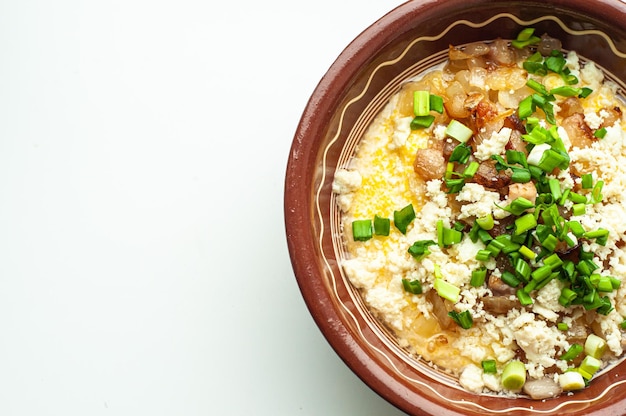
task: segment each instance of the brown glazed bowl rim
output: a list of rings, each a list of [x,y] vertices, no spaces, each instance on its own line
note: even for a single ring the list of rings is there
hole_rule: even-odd
[[[333,146],[340,136],[345,140],[345,124],[355,123],[347,115],[350,105],[363,97],[368,90],[379,88],[373,81],[373,72],[385,73],[414,45],[409,34],[419,23],[443,40],[448,32],[459,26],[480,28],[501,19],[521,25],[549,23],[556,24],[573,37],[593,36],[606,45],[612,55],[607,64],[626,66],[626,3],[619,0],[423,0],[407,1],[388,13],[367,28],[346,47],[322,78],[307,103],[294,136],[287,164],[284,192],[284,214],[288,247],[297,282],[308,309],[326,339],[349,368],[377,393],[404,412],[417,415],[518,414],[528,415],[568,413],[568,414],[626,415],[626,361],[622,360],[617,366],[601,376],[597,384],[582,392],[546,401],[478,395],[464,391],[441,376],[422,368],[416,371],[392,342],[378,341],[386,335],[366,313],[360,300],[350,288],[337,264],[341,254],[337,252],[336,228],[328,217],[328,206],[334,203],[329,184],[342,155],[333,154]],[[557,18],[561,15],[594,22],[603,30],[596,29],[593,24],[570,27]],[[452,23],[438,23],[458,11],[468,13]],[[618,47],[609,35],[611,26],[619,29],[620,41]],[[620,78],[615,80],[623,93],[626,77],[622,72]],[[384,75],[388,79],[406,77],[406,73]],[[530,11],[543,10],[544,14],[539,17]],[[489,17],[486,10],[499,9]],[[593,57],[594,51],[589,51],[590,59],[599,62]],[[360,114],[375,110],[365,108]]]

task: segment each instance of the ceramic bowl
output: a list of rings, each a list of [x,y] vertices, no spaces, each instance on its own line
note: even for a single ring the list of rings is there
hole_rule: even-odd
[[[597,376],[589,387],[572,395],[564,394],[555,399],[540,401],[523,398],[507,398],[476,394],[463,390],[454,379],[434,370],[402,349],[387,330],[369,312],[357,290],[352,287],[338,264],[343,252],[340,229],[340,214],[331,190],[335,169],[345,166],[369,123],[404,81],[445,60],[449,46],[503,38],[513,38],[524,27],[531,26],[561,40],[565,50],[575,50],[585,58],[596,62],[618,85],[623,95],[626,90],[626,4],[618,0],[558,0],[536,1],[502,0],[418,0],[405,3],[380,18],[348,45],[322,78],[307,104],[294,137],[286,171],[284,210],[288,245],[295,274],[304,299],[319,328],[340,357],[370,387],[391,403],[409,414],[452,415],[482,414],[513,415],[581,414],[626,415],[626,361]]]

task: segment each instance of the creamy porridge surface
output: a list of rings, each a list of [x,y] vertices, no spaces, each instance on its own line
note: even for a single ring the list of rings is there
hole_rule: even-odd
[[[523,394],[539,399],[586,387],[596,373],[620,358],[625,351],[626,243],[626,123],[617,85],[606,79],[593,62],[583,62],[575,52],[562,52],[560,42],[546,35],[538,37],[529,29],[512,42],[503,40],[452,47],[446,64],[404,84],[371,124],[349,165],[337,170],[332,188],[341,211],[346,258],[341,265],[352,283],[361,293],[370,310],[393,332],[410,353],[458,377],[462,387],[478,393]]]

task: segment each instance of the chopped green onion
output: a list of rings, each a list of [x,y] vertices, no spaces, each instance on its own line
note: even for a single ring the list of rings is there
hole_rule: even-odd
[[[520,257],[515,262],[515,274],[521,278],[525,281],[528,281],[531,275],[531,270],[532,272],[530,265]]]
[[[526,86],[545,96],[549,95],[549,93],[543,84],[542,84],[535,80],[531,78],[526,82]]]
[[[435,264],[434,267],[434,271],[433,273],[436,279],[440,279],[443,278],[443,275],[442,275],[440,266],[437,264]]]
[[[560,186],[560,182],[558,179],[554,178],[550,178],[548,181],[549,188],[552,195],[555,200],[557,200],[562,196],[562,192]]]
[[[603,127],[603,128],[598,129],[594,134],[595,137],[598,138],[602,139],[603,138],[606,136],[607,132],[606,128]]]
[[[449,162],[458,162],[461,164],[466,164],[471,154],[471,147],[465,143],[461,143],[455,147],[452,152],[449,158]]]
[[[410,293],[415,294],[422,294],[422,286],[420,281],[418,280],[414,280],[410,281],[407,279],[402,278],[402,282],[404,290]]]
[[[552,271],[559,267],[564,263],[556,253],[553,253],[553,254],[547,257],[543,260],[544,264],[545,265],[549,266],[551,271]]]
[[[578,238],[582,237],[585,232],[585,231],[580,222],[576,221],[569,221],[565,224],[571,232]]]
[[[546,58],[544,62],[547,69],[558,74],[562,72],[565,67],[566,63],[565,59],[559,51],[553,51],[552,55]]]
[[[536,285],[535,290],[540,290],[545,286],[551,281],[556,278],[560,275],[560,272],[556,271],[557,272],[554,272],[549,276],[541,281],[532,280],[531,283],[536,282],[537,282]]]
[[[381,217],[377,215],[375,215],[374,222],[374,233],[377,235],[384,236],[388,236],[390,232],[390,219],[388,218]]]
[[[569,348],[564,354],[560,356],[560,359],[566,361],[571,361],[578,357],[583,351],[583,346],[579,344],[572,344]]]
[[[498,236],[497,235],[496,240],[501,243],[501,251],[506,254],[509,254],[518,250],[519,250],[520,246],[517,242],[514,242],[512,237],[508,234],[502,234]]]
[[[407,228],[410,223],[416,218],[416,215],[412,204],[409,204],[400,210],[394,211],[393,215],[394,223],[396,227],[402,234],[406,234]]]
[[[547,75],[547,70],[543,64],[543,57],[540,52],[536,52],[526,59],[523,63],[523,68],[528,72],[533,74],[542,75]]]
[[[575,192],[570,191],[568,198],[574,203],[577,204],[584,204],[587,202],[587,198],[583,195],[579,194]]]
[[[438,220],[436,224],[437,241],[440,248],[444,246],[444,225],[443,220]]]
[[[514,235],[519,235],[536,227],[537,225],[537,221],[532,212],[524,215],[517,218],[514,223]]]
[[[492,214],[488,214],[487,216],[481,217],[476,219],[476,222],[481,229],[485,230],[489,230],[493,229],[494,225],[494,220]]]
[[[435,119],[435,117],[431,115],[426,115],[424,116],[415,116],[413,120],[411,121],[410,126],[411,130],[417,130],[424,129],[430,127],[433,123]]]
[[[540,160],[536,165],[544,171],[544,172],[549,173],[553,171],[557,167],[564,169],[568,166],[570,161],[569,156],[565,153],[550,148],[544,151]]]
[[[577,296],[576,292],[566,287],[562,289],[561,294],[558,300],[559,304],[560,304],[565,307],[569,307],[570,306],[572,302]]]
[[[560,75],[567,85],[571,85],[578,84],[579,80],[576,76],[570,73],[565,74],[565,70]],[[581,93],[582,95],[582,89],[579,89],[580,93],[578,94],[579,98]]]
[[[449,161],[446,165],[446,170],[444,175],[444,179],[451,179],[453,175],[458,175],[454,171],[455,166],[454,163],[450,162]]]
[[[516,293],[518,299],[523,306],[527,306],[532,304],[534,302],[533,301],[529,294],[525,291],[521,289],[518,289]]]
[[[485,249],[491,253],[491,256],[495,257],[499,255],[502,249],[505,245],[504,243],[498,240],[494,239],[488,243]]]
[[[593,177],[591,173],[586,173],[588,174],[583,174],[581,178],[582,186],[583,189],[592,189],[593,185]]]
[[[429,246],[436,244],[433,240],[420,240],[415,242],[410,246],[408,250],[409,254],[417,260],[421,260],[424,257],[431,253],[428,249]]]
[[[569,328],[568,324],[563,322],[561,322],[557,324],[557,329],[561,331],[567,331]]]
[[[478,287],[483,286],[484,282],[485,282],[487,270],[485,267],[481,267],[472,271],[470,282],[470,285],[474,287]]]
[[[373,235],[372,222],[371,220],[356,220],[352,222],[352,227],[353,237],[355,241],[366,241],[372,238]]]
[[[443,233],[443,243],[444,247],[446,247],[461,242],[463,236],[462,232],[454,229],[448,228],[444,228]]]
[[[415,116],[428,116],[430,111],[430,95],[429,91],[419,90],[421,91],[414,91],[413,95],[414,113]]]
[[[558,242],[558,240],[553,234],[549,234],[541,243],[542,247],[551,252],[553,252],[555,249]]]
[[[515,391],[521,389],[524,384],[526,380],[526,369],[524,363],[518,360],[513,360],[506,364],[504,368],[503,367],[501,382],[503,387],[508,390],[513,390]]]
[[[437,244],[441,247],[446,247],[458,243],[462,240],[463,234],[460,230],[453,228],[444,227],[443,220],[437,220],[437,234],[438,240]]]
[[[585,232],[582,236],[589,239],[596,239],[608,236],[609,232],[608,230],[603,228],[599,228],[599,229],[591,231]]]
[[[579,96],[581,98],[587,98],[593,91],[593,90],[587,87],[583,87]]]
[[[514,168],[516,169],[512,169],[512,173],[511,180],[514,183],[526,183],[530,181],[531,179],[531,174],[529,170],[528,169],[524,169]]]
[[[575,372],[580,374],[583,378],[585,382],[588,382],[593,376],[592,374],[578,367],[579,368],[575,368],[570,372]]]
[[[592,190],[591,200],[590,203],[594,204],[602,201],[602,194],[601,194],[604,182],[602,180],[598,180],[595,184]]]
[[[477,230],[478,237],[484,244],[488,244],[493,238],[491,236],[487,231],[482,229],[478,227],[478,232]]]
[[[595,374],[601,367],[602,366],[602,362],[598,359],[592,356],[588,355],[583,359],[583,360],[580,365],[579,368],[580,369],[591,375]]]
[[[533,28],[523,28],[518,34],[516,38],[516,40],[521,41],[525,41],[531,38],[534,33],[535,29]]]
[[[586,205],[583,203],[577,203],[572,206],[572,215],[577,216],[581,216],[585,214],[586,212]]]
[[[444,109],[443,100],[443,98],[437,95],[430,94],[429,96],[429,100],[430,110],[442,114]]]
[[[456,221],[453,226],[452,228],[457,231],[462,231],[465,229],[465,225],[464,223],[460,221]]]
[[[604,353],[606,349],[606,341],[598,336],[594,334],[589,334],[585,342],[584,346],[584,350],[586,354],[595,358],[600,359]]]
[[[598,291],[601,292],[612,292],[614,289],[613,285],[609,276],[601,276],[598,281],[596,285]]]
[[[475,257],[477,261],[488,261],[491,255],[491,252],[488,250],[478,250],[478,251]]]
[[[483,360],[481,363],[484,373],[490,374],[494,374],[497,373],[497,368],[496,361],[492,359],[488,360]]]
[[[563,191],[561,198],[556,202],[560,205],[564,205],[567,200],[568,200],[571,189],[567,188]]]
[[[472,136],[473,132],[471,129],[455,119],[452,119],[445,130],[445,134],[463,143],[467,142]]]
[[[609,276],[610,280],[614,290],[616,290],[620,288],[621,284],[621,280],[611,276]]]
[[[535,109],[535,104],[533,103],[532,96],[528,96],[519,103],[518,110],[518,117],[523,120],[529,117],[534,113]]]
[[[577,88],[569,86],[560,86],[562,87],[557,87],[550,90],[549,94],[553,95],[557,95],[565,97],[577,97],[581,94],[582,90],[579,88]]]
[[[531,38],[534,33],[535,29],[533,28],[523,28],[518,34],[516,38],[516,40],[521,41],[526,41]]]
[[[469,178],[473,177],[476,173],[480,165],[477,161],[472,161],[465,169],[462,174],[464,178]]]
[[[514,274],[508,271],[504,271],[501,276],[501,280],[506,284],[511,287],[516,288],[521,282]]]
[[[505,155],[508,163],[511,164],[518,164],[526,168],[528,167],[526,156],[524,152],[513,150],[506,150],[506,154]]]
[[[531,260],[535,259],[536,255],[536,253],[534,252],[529,248],[524,245],[522,245],[519,250],[519,253],[523,256],[530,260]]]
[[[448,193],[452,194],[457,193],[462,189],[466,181],[462,178],[457,178],[459,179],[445,179],[445,183],[447,188],[448,188]]]
[[[448,312],[448,316],[450,316],[458,325],[464,329],[470,329],[473,323],[473,319],[471,315],[469,310],[466,310],[462,312],[452,311]]]
[[[538,166],[543,156],[544,152],[545,152],[551,149],[550,145],[544,142],[540,142],[537,140],[529,141],[530,137],[529,135],[523,135],[522,138],[526,141],[535,145],[530,151],[527,157],[527,161],[529,165]],[[532,130],[534,131],[538,129]]]
[[[603,296],[605,297],[600,298],[600,303],[596,310],[599,314],[603,315],[607,315],[614,309],[609,298],[607,296]]]
[[[503,208],[505,210],[516,216],[518,216],[528,209],[535,207],[535,204],[529,200],[523,197],[516,197],[507,207]]]
[[[568,371],[559,375],[559,384],[564,391],[568,391],[577,390],[583,389],[585,386],[585,382],[583,376],[579,372],[575,371]]]
[[[450,301],[454,303],[458,302],[460,295],[460,288],[453,285],[440,278],[436,278],[433,284],[434,289],[436,290],[439,296]]]
[[[521,49],[527,46],[535,44],[540,42],[542,39],[536,36],[533,36],[534,28],[525,28],[520,32],[515,40],[511,41],[511,46],[512,46],[518,49]]]
[[[552,272],[552,268],[548,265],[544,265],[534,270],[531,274],[532,279],[534,280],[541,281],[546,278],[549,277]]]
[[[522,49],[527,46],[533,45],[539,43],[542,39],[537,36],[533,36],[527,40],[523,41],[515,40],[511,41],[511,46],[515,47],[517,49]]]

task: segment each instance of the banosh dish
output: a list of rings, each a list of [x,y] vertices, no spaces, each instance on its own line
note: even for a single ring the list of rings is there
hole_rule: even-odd
[[[539,33],[548,33],[561,41],[563,50],[574,50],[585,60],[595,62],[608,78],[618,86],[617,93],[623,94],[625,47],[624,28],[620,27],[625,12],[623,3],[529,2],[477,2],[470,4],[451,2],[409,2],[393,11],[367,30],[348,47],[322,80],[306,110],[294,141],[287,171],[285,209],[288,239],[295,271],[304,297],[316,321],[335,350],[361,378],[384,397],[405,411],[416,414],[432,414],[444,411],[460,414],[486,413],[501,414],[548,414],[566,411],[571,413],[596,411],[600,414],[622,414],[624,395],[623,360],[597,377],[589,387],[572,395],[564,394],[554,399],[536,401],[522,397],[510,398],[469,392],[458,384],[458,380],[410,354],[387,327],[371,313],[360,293],[350,282],[340,263],[346,257],[340,212],[332,186],[336,172],[347,167],[372,120],[407,80],[416,77],[447,59],[449,45],[462,45],[499,39],[514,39],[523,28],[532,27]],[[320,107],[333,110],[320,114]]]

